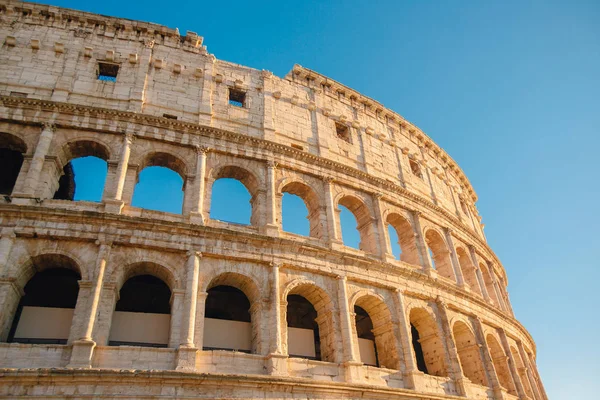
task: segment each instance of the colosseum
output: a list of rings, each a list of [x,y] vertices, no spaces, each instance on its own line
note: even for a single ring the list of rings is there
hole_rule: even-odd
[[[216,59],[197,34],[153,24],[30,3],[2,0],[0,4],[0,193],[0,398],[65,398],[346,399],[547,399],[536,365],[536,346],[531,336],[515,318],[508,298],[506,270],[486,243],[473,189],[459,166],[420,129],[380,103],[310,69],[295,65],[285,77]],[[166,167],[182,177],[184,194],[180,213],[159,212],[131,205],[140,172],[151,166]],[[213,183],[224,178],[239,180],[251,195],[251,223],[242,225],[210,218]],[[108,170],[101,201],[74,201],[73,159],[91,156],[104,160]],[[282,230],[282,198],[285,193],[301,197],[308,211],[309,235],[303,236]],[[356,219],[360,242],[358,250],[344,245],[341,235],[340,206],[349,209]],[[391,237],[399,242],[401,257],[393,255]]]

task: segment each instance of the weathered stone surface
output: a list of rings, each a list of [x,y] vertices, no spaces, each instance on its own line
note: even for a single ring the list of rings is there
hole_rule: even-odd
[[[12,191],[0,200],[0,397],[132,398],[196,398],[433,399],[461,396],[474,399],[547,399],[535,365],[535,343],[514,317],[506,290],[506,272],[486,242],[471,185],[455,162],[418,128],[375,101],[320,74],[298,65],[285,77],[218,60],[202,46],[202,37],[149,23],[120,19],[29,3],[0,0],[0,147],[22,154],[23,162]],[[32,276],[58,262],[68,265],[82,277],[67,345],[6,343],[25,286]],[[168,348],[107,345],[118,292],[128,278],[145,273],[162,279],[172,291]],[[204,306],[208,290],[219,284],[241,289],[252,306],[252,353],[203,349]],[[165,166],[179,173],[186,184],[182,215],[157,212],[130,206],[138,174],[145,166]],[[101,203],[52,200],[65,166],[72,158],[93,155],[108,161],[108,174]],[[317,310],[322,361],[288,357],[286,307],[288,295],[303,295]],[[212,185],[219,178],[239,179],[253,196],[251,226],[242,226],[209,219]],[[310,237],[302,237],[281,230],[281,195],[286,192],[303,197],[309,211]],[[362,307],[371,319],[381,367],[365,366],[361,361],[353,307]],[[360,251],[343,246],[337,205],[348,207],[356,217],[361,238]],[[413,348],[411,325],[417,329],[428,374],[421,372]],[[391,254],[387,226],[395,227],[403,252],[399,261]],[[97,79],[102,62],[119,67],[115,81]]]

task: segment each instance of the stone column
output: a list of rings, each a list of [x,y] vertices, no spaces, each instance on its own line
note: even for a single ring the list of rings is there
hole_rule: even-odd
[[[206,301],[208,294],[207,292],[198,292],[197,294],[196,315],[195,319],[194,340],[197,349],[202,350],[204,346],[203,345],[205,315]]]
[[[409,389],[415,389],[415,382],[414,374],[418,371],[413,352],[412,340],[410,322],[407,317],[403,294],[400,289],[395,289],[394,304],[398,318],[399,336],[400,344],[398,350],[402,352],[402,358],[404,365],[404,371],[405,387]]]
[[[103,346],[109,344],[110,333],[114,311],[120,294],[117,287],[114,282],[105,282],[102,288],[98,308],[97,322],[96,322],[93,333],[93,338],[98,346]]]
[[[515,361],[509,345],[507,337],[504,328],[498,328],[498,330],[502,346],[506,355],[507,355],[509,363],[509,369],[518,394],[519,398],[524,399],[528,398],[526,395],[524,387],[517,370]]]
[[[190,221],[192,224],[203,225],[205,224],[204,211],[205,183],[206,164],[207,154],[210,148],[197,146],[196,151],[197,149],[197,157],[195,175],[194,195],[192,202],[192,208],[190,212]]]
[[[438,201],[434,188],[433,181],[431,176],[431,172],[429,167],[427,164],[426,155],[427,151],[424,147],[420,147],[421,155],[423,161],[421,165],[425,171],[427,181],[429,185],[431,198],[434,204],[438,206]]]
[[[199,106],[199,123],[202,125],[212,125],[212,102],[213,82],[213,78],[215,71],[215,65],[216,57],[209,55],[204,57],[206,60],[203,73],[201,87],[201,100]]]
[[[327,225],[328,236],[330,245],[338,244],[342,244],[340,233],[338,229],[336,218],[336,209],[333,198],[333,189],[332,185],[333,181],[333,178],[326,178],[324,185],[326,201]]]
[[[539,393],[542,400],[547,400],[548,398],[545,389],[538,372],[537,367],[535,363],[535,359],[532,357],[528,357],[528,360],[531,372],[534,377],[536,381],[537,385],[536,385]]]
[[[523,360],[523,364],[526,369],[526,374],[530,384],[530,386],[533,392],[535,400],[544,400],[540,392],[535,378],[533,374],[531,365],[530,364],[529,359],[523,345],[521,341],[518,341],[517,344],[520,355],[522,360]]]
[[[263,79],[263,93],[262,91],[263,99],[263,138],[266,140],[275,141],[275,130],[273,114],[273,106],[274,100],[273,96],[274,88],[272,80],[273,76],[272,72],[264,70],[260,73]]]
[[[184,296],[183,313],[181,320],[180,343],[178,352],[177,369],[179,370],[183,369],[187,370],[195,368],[195,362],[197,350],[194,343],[195,335],[195,323],[198,294],[199,273],[201,253],[193,250],[187,252],[186,275],[186,288]]]
[[[129,165],[129,160],[131,149],[131,145],[133,144],[134,134],[128,133],[124,135],[122,148],[121,149],[119,163],[118,163],[114,181],[112,184],[113,188],[111,197],[104,200],[106,204],[104,209],[108,212],[120,214],[125,202],[122,199],[125,182]]]
[[[185,294],[185,290],[181,289],[173,289],[171,297],[170,329],[168,348],[177,348],[179,347],[182,324],[183,310],[184,300]]]
[[[449,375],[455,382],[457,391],[460,396],[466,396],[466,389],[461,365],[456,346],[452,335],[447,312],[447,305],[439,296],[436,300],[437,308],[439,312],[441,329],[447,352],[449,362],[448,369]]]
[[[267,161],[267,179],[266,202],[264,212],[266,217],[265,220],[264,233],[268,235],[277,236],[279,233],[279,226],[277,222],[277,201],[275,183],[275,170],[277,166],[277,163],[273,161]]]
[[[498,284],[494,270],[493,264],[490,262],[488,262],[488,267],[490,278],[492,281],[492,285],[494,289],[495,295],[496,300],[497,298],[498,307],[503,310],[506,310],[505,303],[504,305],[503,297]]]
[[[269,302],[270,306],[269,310],[270,318],[269,330],[271,334],[269,350],[267,357],[267,369],[269,374],[282,376],[287,374],[287,355],[283,355],[282,342],[283,342],[282,335],[281,309],[280,290],[280,280],[279,275],[280,269],[278,264],[274,263],[271,270],[271,290]]]
[[[396,261],[392,251],[390,240],[383,215],[383,212],[381,204],[383,195],[378,193],[374,195],[375,214],[378,232],[379,240],[380,254],[382,261]]]
[[[453,241],[452,235],[453,231],[449,228],[444,228],[444,232],[449,249],[451,258],[451,261],[455,275],[458,286],[464,289],[465,287],[464,278],[459,260],[456,251]]]
[[[95,278],[91,283],[91,288],[85,313],[82,319],[83,326],[83,330],[79,339],[73,342],[73,347],[69,367],[78,368],[91,368],[91,364],[93,353],[96,343],[93,339],[93,333],[97,315],[105,273],[106,265],[111,249],[112,243],[105,243],[97,242],[99,248],[95,268]]]
[[[474,246],[469,245],[470,257],[471,255],[473,265],[475,269],[476,275],[477,280],[482,294],[485,300],[489,303],[490,297],[488,291],[479,266],[479,260],[476,253]]]
[[[426,274],[431,275],[432,267],[431,261],[428,252],[428,248],[424,237],[423,232],[420,221],[421,211],[413,211],[411,212],[413,220],[415,232],[414,232],[416,241],[417,249],[419,254],[420,262],[423,268],[423,270]]]
[[[493,363],[493,360],[486,341],[482,323],[481,318],[475,317],[475,321],[474,326],[475,330],[475,334],[481,344],[481,349],[483,357],[483,363],[486,370],[489,381],[489,384],[494,394],[494,398],[497,400],[503,400],[504,398],[500,383]]]
[[[0,312],[0,342],[6,342],[19,303],[21,298],[24,294],[23,289],[17,286],[14,278],[9,278],[0,276],[0,304],[2,304],[2,312]]]
[[[44,124],[44,125],[32,158],[27,173],[23,187],[22,192],[13,194],[13,197],[34,198],[39,185],[42,170],[56,129],[54,124],[48,123]]]
[[[16,239],[16,235],[13,227],[5,227],[1,229],[0,246],[0,277],[4,276],[8,271],[8,262],[12,248]]]
[[[343,362],[358,362],[358,352],[355,347],[355,343],[353,339],[353,327],[354,321],[351,320],[351,316],[354,312],[349,309],[347,291],[347,278],[344,276],[337,276],[338,284],[338,300],[341,325],[341,332],[343,347]]]

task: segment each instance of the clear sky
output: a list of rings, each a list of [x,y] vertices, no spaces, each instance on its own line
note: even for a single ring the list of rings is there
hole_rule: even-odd
[[[510,293],[516,316],[532,334],[538,346],[538,367],[551,400],[598,399],[597,386],[600,375],[600,313],[595,296],[600,278],[599,191],[600,105],[600,1],[353,1],[303,2],[213,1],[142,2],[105,0],[93,2],[51,0],[51,4],[109,15],[154,22],[204,35],[208,50],[218,58],[284,75],[297,63],[316,70],[385,104],[424,130],[460,164],[480,197],[477,205],[483,218],[488,241],[507,269]]]

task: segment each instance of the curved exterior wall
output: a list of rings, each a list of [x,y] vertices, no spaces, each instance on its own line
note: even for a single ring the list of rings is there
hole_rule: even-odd
[[[419,129],[379,103],[298,64],[284,77],[215,59],[202,45],[202,37],[152,24],[27,3],[1,1],[0,6],[0,145],[23,153],[23,163],[12,192],[0,200],[0,369],[0,396],[132,397],[265,398],[355,398],[434,399],[460,396],[475,399],[547,399],[535,365],[535,345],[530,335],[514,318],[506,290],[506,272],[486,242],[470,184],[456,163]],[[31,277],[57,260],[67,260],[81,278],[67,344],[6,343],[24,288]],[[167,348],[107,345],[119,290],[129,277],[143,273],[160,277],[171,289],[171,313]],[[243,291],[252,305],[252,349],[249,353],[203,349],[205,291],[224,282]],[[139,171],[150,165],[167,166],[185,179],[183,211],[179,216],[130,206]],[[65,165],[73,158],[91,154],[107,160],[108,168],[102,203],[52,200]],[[318,314],[322,361],[288,356],[287,295],[299,294],[312,303]],[[240,179],[252,195],[252,224],[244,226],[209,219],[212,183],[223,176]],[[284,191],[302,196],[310,212],[311,237],[290,234],[281,230],[281,199]],[[369,312],[380,356],[380,368],[362,364],[353,316],[355,304]],[[361,239],[360,251],[342,245],[338,204],[348,207],[357,217]],[[417,327],[430,369],[428,374],[419,371],[412,344],[411,323]],[[403,251],[402,261],[393,257],[386,228],[390,223],[397,229]],[[119,66],[116,82],[101,81],[97,78],[99,61]],[[242,108],[228,104],[231,90],[246,94]]]

